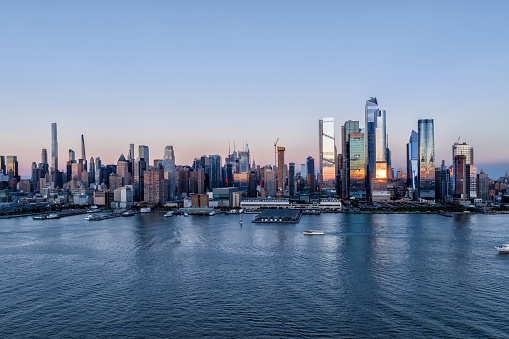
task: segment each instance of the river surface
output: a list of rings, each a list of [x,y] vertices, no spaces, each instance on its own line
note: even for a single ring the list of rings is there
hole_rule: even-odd
[[[509,337],[509,255],[499,255],[493,246],[509,241],[509,215],[457,215],[451,218],[434,215],[357,215],[339,214],[305,215],[299,224],[252,224],[255,215],[243,215],[244,225],[239,225],[239,216],[197,216],[164,218],[162,213],[155,212],[150,214],[92,222],[76,216],[53,220],[33,220],[29,217],[0,220],[0,338],[43,337],[109,338],[122,336],[139,337],[195,338],[205,336],[221,338],[234,337],[310,337],[409,338],[448,337],[452,338]],[[324,236],[305,236],[302,232],[309,229],[324,230]]]

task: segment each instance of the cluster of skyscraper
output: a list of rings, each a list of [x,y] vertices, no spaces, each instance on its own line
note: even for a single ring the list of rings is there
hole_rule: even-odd
[[[220,155],[205,155],[194,159],[192,166],[176,165],[173,146],[165,146],[162,159],[156,159],[150,167],[149,146],[139,144],[137,157],[134,144],[130,144],[127,160],[122,153],[115,165],[102,165],[100,157],[87,159],[84,136],[81,134],[81,158],[77,160],[75,151],[69,148],[69,158],[64,172],[59,172],[57,130],[56,122],[51,124],[51,160],[48,165],[47,149],[42,149],[41,162],[32,164],[32,180],[21,180],[18,173],[17,156],[0,156],[0,185],[21,189],[26,192],[38,191],[47,196],[64,188],[71,192],[78,191],[85,195],[96,197],[96,192],[114,191],[122,188],[122,194],[132,195],[133,200],[157,203],[178,199],[189,194],[203,194],[216,188],[236,187],[245,197],[290,197],[301,195],[339,196],[346,199],[356,199],[370,201],[383,201],[405,197],[416,200],[437,200],[446,201],[488,198],[489,179],[485,173],[477,174],[472,147],[465,143],[456,142],[452,147],[452,166],[435,167],[434,119],[418,119],[417,132],[412,129],[407,147],[407,174],[399,170],[395,179],[391,163],[391,154],[388,144],[386,111],[378,108],[377,98],[369,98],[365,104],[365,127],[361,129],[359,121],[347,120],[341,128],[341,154],[336,150],[334,118],[328,117],[319,120],[319,172],[315,175],[315,159],[309,155],[298,173],[295,168],[295,163],[285,164],[285,148],[274,143],[274,165],[256,166],[252,160],[247,142],[241,152],[235,149],[226,156],[224,166]],[[403,180],[406,176],[406,186],[396,194],[394,182]],[[105,193],[104,200],[111,199]]]

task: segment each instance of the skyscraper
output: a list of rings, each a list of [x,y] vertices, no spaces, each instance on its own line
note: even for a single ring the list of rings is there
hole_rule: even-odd
[[[51,154],[51,163],[50,165],[51,171],[56,170],[58,170],[58,151],[57,130],[57,124],[52,122],[51,127],[51,141],[52,145]]]
[[[420,119],[418,122],[418,148],[419,152],[418,157],[419,161],[418,184],[418,193],[419,199],[430,200],[435,200],[435,158],[434,135],[434,123],[433,119]]]
[[[285,179],[284,176],[284,164],[285,166],[284,159],[285,147],[283,147],[277,146],[278,163],[277,170],[277,191],[276,196],[281,197],[283,196],[284,192]]]
[[[176,173],[175,164],[175,158],[173,146],[166,146],[164,150],[163,158],[163,162],[165,177],[168,183],[168,199],[172,201],[175,197],[175,177]]]
[[[221,156],[217,155],[209,155],[210,172],[209,183],[209,191],[213,191],[213,188],[218,188],[222,187],[222,178],[221,173],[222,175],[221,167],[222,169],[221,160]]]
[[[474,165],[474,152],[473,147],[465,142],[461,143],[455,142],[452,147],[453,167],[453,179],[452,177],[453,184],[453,188],[455,191],[455,176],[456,172],[455,167],[456,164],[454,160],[457,155],[464,155],[465,157],[466,183],[466,189],[465,198],[475,198],[477,195],[476,179],[471,182],[470,178],[474,176],[477,177],[476,168]]]
[[[365,146],[365,140],[364,133],[351,133],[349,136],[349,143],[348,141],[349,148],[348,152],[349,156],[349,176],[348,181],[349,183],[348,198],[352,197],[363,200],[366,199],[366,175],[365,173],[366,167],[365,163],[366,157],[364,153],[366,149]]]
[[[289,195],[292,196],[294,195],[295,191],[295,180],[294,182],[295,176],[295,163],[291,162],[293,163],[289,163],[289,174],[288,172],[289,181],[288,185],[289,191]]]
[[[18,174],[18,165],[17,156],[7,156],[6,159],[6,167],[5,171],[9,176],[9,178],[16,178],[19,183],[20,178]]]
[[[5,158],[4,156],[0,156],[0,174],[6,174],[6,167]]]
[[[336,160],[337,160],[335,140],[334,118],[330,117],[319,119],[319,145],[320,167],[319,186],[321,194],[330,195],[334,195],[335,191],[335,185],[337,169],[337,165]]]
[[[139,145],[139,158],[144,160],[147,166],[149,166],[150,162],[149,161],[149,150],[148,146],[143,145]]]
[[[129,148],[128,159],[130,161],[134,161],[135,159],[134,148],[134,144],[130,144]]]
[[[76,161],[75,156],[75,152],[71,149],[69,149],[69,160],[67,161],[74,162]]]
[[[44,164],[48,164],[47,150],[44,147],[41,152],[41,163]]]
[[[310,187],[311,192],[315,192],[316,190],[315,175],[315,170],[314,168],[315,162],[313,157],[309,156],[307,159],[306,163],[307,171],[306,182],[306,186]]]
[[[343,160],[341,176],[342,178],[342,195],[345,199],[349,197],[349,182],[350,174],[349,176],[350,164],[349,146],[350,136],[353,133],[360,133],[359,121],[353,121],[349,120],[341,127],[342,141],[342,158]]]
[[[416,195],[417,193],[418,168],[418,160],[419,156],[418,141],[419,140],[417,132],[412,130],[410,138],[407,144],[407,187],[411,188]]]
[[[129,171],[129,163],[125,158],[123,154],[122,153],[117,162],[117,174],[118,176],[123,178],[124,185],[130,185],[131,183],[131,177]]]
[[[376,166],[376,119],[378,108],[377,98],[371,98],[366,101],[365,110],[365,131],[364,135],[365,141],[365,158],[366,174],[368,186],[374,170]]]

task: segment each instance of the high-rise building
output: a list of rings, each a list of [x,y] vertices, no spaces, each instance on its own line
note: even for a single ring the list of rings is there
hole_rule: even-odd
[[[306,162],[307,166],[306,186],[309,187],[311,192],[315,192],[316,190],[315,174],[315,170],[314,168],[315,162],[313,157],[309,156]]]
[[[418,143],[419,139],[416,131],[412,130],[411,135],[409,141],[407,145],[407,187],[411,188],[414,193],[414,196],[417,196],[417,192],[418,168],[418,164],[419,152]]]
[[[473,147],[465,142],[461,143],[455,142],[452,147],[453,165],[453,175],[456,173],[455,168],[455,159],[457,155],[465,155],[466,179],[466,196],[463,198],[475,198],[477,195],[476,179],[471,182],[471,178],[475,177],[477,179],[476,167],[474,165],[474,152]],[[454,175],[452,179],[453,183],[453,188],[455,188],[455,180]]]
[[[434,134],[434,123],[433,119],[420,119],[418,122],[418,147],[419,151],[418,158],[419,162],[418,183],[418,193],[419,199],[430,200],[435,200],[435,157]]]
[[[0,156],[0,174],[6,174],[6,167],[5,158],[4,156]]]
[[[164,150],[163,159],[163,165],[166,179],[168,183],[168,200],[173,200],[175,197],[175,179],[176,173],[175,162],[175,158],[173,146],[166,146]]]
[[[222,167],[221,160],[221,156],[217,155],[209,155],[210,172],[209,183],[209,191],[213,191],[214,188],[218,188],[222,187],[222,173],[221,169]]]
[[[41,152],[41,163],[44,164],[48,164],[47,150],[44,147]]]
[[[450,202],[452,199],[452,186],[450,173],[449,169],[445,165],[445,161],[442,161],[441,167],[435,169],[435,176],[436,188],[435,197],[437,201],[441,201]]]
[[[76,162],[75,153],[72,149],[69,149],[69,162]]]
[[[51,171],[56,170],[58,170],[58,151],[57,130],[57,124],[52,122],[51,127],[51,142],[52,146],[51,153],[51,163],[50,165]]]
[[[292,196],[295,194],[295,163],[291,162],[293,163],[289,163],[289,169],[288,178],[289,176],[288,187],[289,195]]]
[[[144,201],[144,174],[147,169],[147,166],[145,160],[141,158],[139,158],[135,160],[133,174],[134,172],[134,199],[137,201]]]
[[[128,157],[128,161],[134,161],[135,159],[134,148],[134,144],[130,144],[129,149]]]
[[[18,174],[18,163],[17,156],[7,156],[6,159],[6,167],[5,171],[6,173],[9,177],[9,179],[15,178],[19,181],[20,181],[20,177]]]
[[[366,101],[365,112],[366,125],[365,136],[365,156],[367,191],[367,197],[372,200],[377,201],[390,200],[390,195],[387,189],[387,174],[388,170],[387,163],[387,144],[386,121],[386,111],[378,109],[377,98],[371,98]]]
[[[343,160],[341,176],[342,178],[342,195],[345,199],[349,197],[349,182],[350,174],[349,176],[350,164],[350,154],[349,156],[350,145],[349,147],[350,135],[353,133],[360,133],[359,121],[353,121],[349,120],[341,127],[342,141],[342,158]]]
[[[478,192],[477,197],[483,200],[483,201],[487,201],[489,197],[488,193],[489,189],[489,179],[488,174],[481,170],[479,175],[478,173]]]
[[[140,159],[144,159],[144,160],[148,167],[149,163],[150,165],[149,158],[149,150],[148,146],[142,145],[141,146],[140,144],[138,152],[140,154],[138,155]]]
[[[88,170],[86,157],[85,146],[84,137],[82,133],[81,138],[81,159],[83,159],[84,166],[84,170]]]
[[[335,191],[335,183],[337,170],[335,137],[334,118],[330,117],[319,119],[319,150],[320,164],[319,185],[320,193],[327,195],[334,195]]]
[[[365,110],[365,131],[364,135],[365,141],[365,163],[366,169],[365,171],[367,180],[368,188],[367,186],[368,192],[367,193],[369,196],[370,189],[369,185],[376,165],[376,119],[378,111],[378,104],[376,98],[371,98],[366,101]]]
[[[454,177],[455,183],[454,185],[455,191],[454,198],[460,200],[464,200],[468,197],[467,188],[467,175],[466,166],[467,168],[466,159],[466,155],[456,155],[454,160]]]
[[[164,202],[167,196],[167,184],[164,178],[164,171],[163,166],[159,168],[152,168],[149,170],[144,172],[144,201],[152,203],[160,203]]]
[[[348,152],[349,156],[349,176],[348,180],[349,184],[348,193],[348,198],[354,198],[362,200],[365,200],[367,195],[366,184],[366,164],[365,166],[366,157],[364,153],[366,149],[365,146],[365,140],[364,133],[350,133],[348,142],[349,148]]]
[[[277,146],[278,165],[277,168],[277,191],[276,196],[281,197],[283,196],[284,192],[285,177],[284,176],[284,164],[285,166],[284,159],[285,147],[283,147]]]
[[[123,178],[124,185],[130,185],[131,183],[131,178],[129,170],[129,163],[125,158],[123,154],[122,153],[117,162],[117,174],[118,176]]]
[[[90,160],[90,164],[88,172],[89,172],[89,182],[91,183],[95,183],[95,162],[93,157],[91,157]]]

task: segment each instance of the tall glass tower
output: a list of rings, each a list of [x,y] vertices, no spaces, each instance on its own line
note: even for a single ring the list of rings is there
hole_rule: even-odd
[[[467,179],[466,183],[468,187],[466,188],[468,192],[473,191],[470,187],[470,175],[471,177],[470,170],[474,163],[474,152],[473,147],[465,142],[461,143],[455,142],[452,147],[453,171],[453,176],[451,180],[453,187],[453,192],[455,189],[455,157],[459,155],[465,155],[465,164],[467,168]],[[470,197],[469,193],[465,196]]]
[[[365,158],[365,146],[364,133],[351,133],[349,136],[349,161],[350,165],[349,172],[349,187],[348,198],[352,197],[363,200],[366,199],[366,193]]]
[[[345,199],[349,197],[349,181],[350,177],[349,173],[350,169],[350,157],[349,153],[350,149],[349,145],[350,137],[352,133],[360,133],[359,121],[352,121],[350,120],[345,122],[344,126],[341,127],[342,141],[342,157],[343,161],[341,174],[342,180],[342,195]]]
[[[407,186],[413,189],[414,192],[417,192],[418,165],[418,134],[412,129],[411,135],[409,141],[407,145]]]
[[[418,157],[419,163],[418,182],[419,198],[426,200],[435,200],[435,158],[434,135],[434,123],[433,119],[420,119],[418,122]]]
[[[337,173],[335,137],[334,128],[334,118],[328,117],[319,120],[319,145],[320,167],[319,185],[321,193],[325,193],[325,191],[331,192],[331,191],[335,192],[335,185],[336,173]]]
[[[52,122],[51,127],[51,139],[52,143],[51,156],[51,161],[50,168],[53,170],[58,170],[58,152],[57,131],[57,124]]]
[[[377,98],[370,98],[366,103],[365,111],[366,119],[365,146],[365,157],[368,198],[375,201],[389,200],[390,196],[387,189],[387,144],[386,121],[386,111],[378,109]]]
[[[366,123],[365,130],[365,156],[366,174],[367,178],[371,178],[375,168],[376,158],[376,117],[378,109],[378,104],[376,98],[371,98],[366,101],[365,112],[365,119]]]

